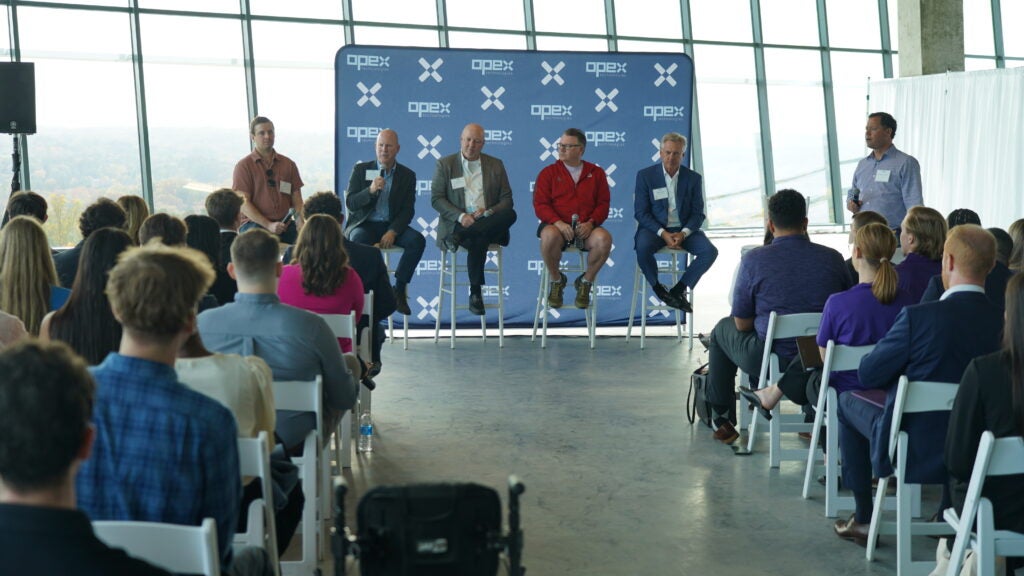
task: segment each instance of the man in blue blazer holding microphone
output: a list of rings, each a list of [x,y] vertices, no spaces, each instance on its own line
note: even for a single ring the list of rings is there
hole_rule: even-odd
[[[661,137],[660,163],[638,171],[634,197],[635,217],[638,223],[634,241],[638,265],[657,296],[668,305],[686,312],[692,312],[692,307],[685,297],[686,288],[693,288],[717,258],[718,251],[700,229],[705,217],[701,175],[680,165],[688,142],[680,133],[670,132]],[[693,255],[694,259],[677,284],[670,289],[659,283],[655,253],[666,246],[672,249],[684,250]]]

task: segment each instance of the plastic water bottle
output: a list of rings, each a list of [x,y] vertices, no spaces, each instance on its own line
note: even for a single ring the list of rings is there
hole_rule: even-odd
[[[360,416],[359,423],[359,432],[358,445],[357,447],[359,452],[372,452],[373,430],[373,425],[371,416],[369,412],[365,412]]]

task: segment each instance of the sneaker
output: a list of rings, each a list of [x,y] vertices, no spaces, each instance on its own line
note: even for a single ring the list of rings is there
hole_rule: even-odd
[[[411,315],[411,310],[408,303],[407,290],[405,286],[398,288],[397,285],[394,289],[396,302],[396,310],[403,315]]]
[[[560,273],[560,280],[551,282],[550,284],[548,296],[548,307],[554,309],[560,308],[563,304],[563,299],[564,289],[567,283],[567,279],[565,275]]]
[[[577,292],[575,300],[575,306],[581,309],[585,309],[589,307],[591,303],[591,290],[593,286],[592,282],[585,280],[583,275],[581,275],[574,281],[574,286]]]

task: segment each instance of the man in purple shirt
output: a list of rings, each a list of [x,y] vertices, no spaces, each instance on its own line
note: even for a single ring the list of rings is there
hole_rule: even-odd
[[[771,244],[753,249],[742,257],[734,290],[731,316],[722,319],[712,331],[709,349],[708,398],[712,406],[716,439],[730,445],[739,437],[730,414],[735,405],[735,378],[738,367],[748,374],[759,374],[770,313],[785,314],[821,312],[828,297],[850,287],[852,283],[842,256],[833,249],[810,242],[807,233],[807,206],[804,197],[797,190],[780,190],[768,200],[769,228],[774,238]],[[791,340],[774,343],[773,350],[787,364],[796,354],[796,344]],[[806,374],[795,364],[787,372],[785,378],[806,378]]]

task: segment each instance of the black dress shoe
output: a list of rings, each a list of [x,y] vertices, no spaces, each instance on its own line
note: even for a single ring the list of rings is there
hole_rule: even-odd
[[[678,309],[682,309],[682,305],[677,297],[663,285],[659,283],[654,286],[653,290],[656,296],[668,306]]]
[[[685,286],[679,285],[669,291],[670,295],[674,298],[678,305],[672,305],[675,307],[687,313],[692,314],[693,310],[691,303],[686,299],[685,292]]]
[[[771,411],[764,407],[760,399],[753,390],[742,385],[739,390],[742,397],[750,402],[761,414],[766,420],[770,421],[772,417]]]
[[[408,303],[407,291],[407,287],[398,288],[397,285],[394,290],[396,302],[396,311],[403,315],[411,315],[411,310]]]
[[[469,298],[469,310],[472,314],[480,316],[485,315],[485,306],[480,292],[471,292]]]
[[[834,531],[837,536],[845,540],[850,540],[861,546],[866,547],[869,535],[870,525],[857,523],[853,514],[849,519],[836,521],[834,525]]]

